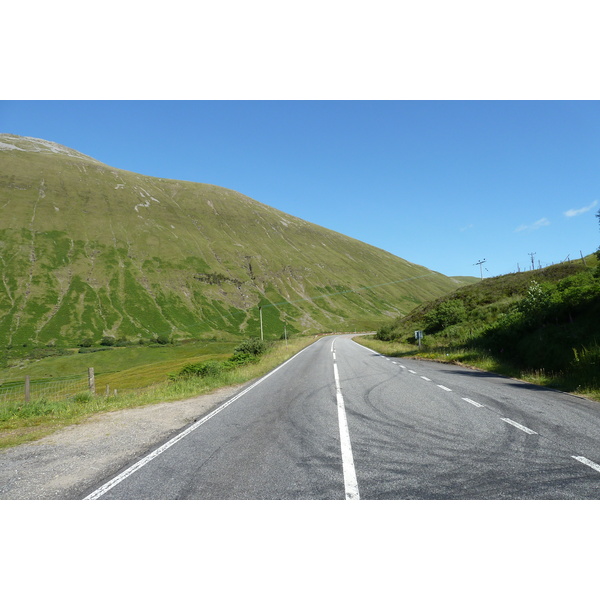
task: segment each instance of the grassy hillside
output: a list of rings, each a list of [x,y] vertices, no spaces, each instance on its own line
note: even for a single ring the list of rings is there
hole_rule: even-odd
[[[332,330],[373,330],[395,316],[405,314],[421,303],[454,290],[462,283],[371,246],[278,211],[234,191],[212,185],[148,177],[110,167],[80,153],[51,142],[3,134],[0,138],[0,347],[75,345],[88,338],[97,343],[104,335],[135,340],[159,337],[209,339],[217,332],[232,339],[259,335],[259,305],[263,305],[265,338],[280,338],[286,324],[288,333],[310,333]]]
[[[377,347],[384,352],[394,346],[394,352],[446,360],[453,360],[544,383],[569,391],[587,392],[600,399],[600,270],[596,256],[591,254],[585,260],[557,265],[543,269],[487,279],[421,305],[404,318],[399,318],[381,327],[375,338],[386,343]],[[415,330],[425,331],[420,352],[416,347]]]

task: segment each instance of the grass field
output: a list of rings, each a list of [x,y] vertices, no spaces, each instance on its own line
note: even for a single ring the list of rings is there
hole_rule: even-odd
[[[86,355],[48,359],[30,367],[33,372],[43,373],[52,368],[61,369],[63,373],[74,372],[87,363],[79,359],[101,354],[96,365],[105,370],[97,379],[96,396],[84,391],[65,398],[50,399],[42,398],[26,403],[21,400],[0,402],[0,448],[12,446],[42,438],[65,426],[81,422],[93,414],[152,404],[175,401],[194,397],[225,386],[240,384],[262,376],[314,341],[314,336],[275,342],[259,362],[242,366],[222,373],[218,377],[194,378],[167,381],[167,375],[188,363],[231,357],[235,344],[223,343],[200,343],[171,348],[117,349]],[[104,394],[103,382],[108,380],[121,384],[118,394]],[[142,383],[151,380],[153,384],[142,387]],[[119,363],[128,368],[118,370]],[[140,364],[149,358],[152,362]]]
[[[107,384],[113,389],[125,390],[142,388],[166,379],[169,373],[176,370],[188,362],[212,359],[218,360],[226,358],[232,354],[237,342],[192,342],[181,345],[113,347],[90,353],[79,353],[75,349],[71,355],[45,358],[37,361],[24,361],[11,367],[0,370],[0,383],[24,379],[27,374],[34,380],[73,376],[86,375],[89,367],[94,367],[97,386],[104,388]]]

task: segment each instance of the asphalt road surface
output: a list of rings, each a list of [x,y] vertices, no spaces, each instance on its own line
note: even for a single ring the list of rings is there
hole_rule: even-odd
[[[167,442],[84,496],[88,499],[322,499],[343,500],[414,499],[600,499],[600,403],[478,371],[438,363],[384,357],[351,341],[353,336],[334,336],[320,339],[262,379],[249,386]]]

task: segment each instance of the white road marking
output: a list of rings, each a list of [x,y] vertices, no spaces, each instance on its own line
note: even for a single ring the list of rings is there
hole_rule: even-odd
[[[259,380],[245,389],[200,420],[195,423],[139,461],[124,471],[84,498],[84,500],[96,500],[124,480],[192,432],[220,412],[258,385],[312,346],[309,346],[302,350]]]
[[[334,373],[339,424],[343,471],[346,497],[347,500],[360,500],[359,493],[354,464],[345,408],[344,401],[341,389],[337,364],[334,363]]]
[[[586,458],[582,456],[572,456],[574,459],[594,469],[599,472],[600,472],[600,465],[597,464]]]
[[[438,383],[438,387],[446,391],[450,392],[452,391],[451,389],[446,387],[447,386],[439,385]]]
[[[506,418],[502,418],[503,421],[523,431],[528,434],[533,434],[537,435],[537,432],[534,431],[518,423]]]
[[[413,374],[415,374],[417,373],[413,370],[411,370],[409,369],[408,371]]]
[[[468,402],[477,407],[483,407],[483,405],[469,398],[465,398],[467,397],[461,399]]]
[[[422,379],[426,381],[430,381],[432,380],[424,376],[421,376]]]
[[[403,369],[407,369],[408,368],[403,365],[398,365]]]

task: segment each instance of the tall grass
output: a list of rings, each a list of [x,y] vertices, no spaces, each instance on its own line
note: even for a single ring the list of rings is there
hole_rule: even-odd
[[[215,376],[183,378],[172,381],[165,380],[138,390],[130,390],[113,395],[82,393],[60,400],[41,397],[29,403],[18,401],[7,401],[0,403],[0,448],[12,446],[28,441],[39,439],[67,425],[78,423],[91,415],[111,411],[192,398],[228,386],[239,385],[264,375],[313,342],[315,338],[307,337],[273,343],[268,351],[257,363],[243,365],[237,368],[220,372]]]

